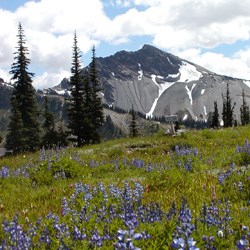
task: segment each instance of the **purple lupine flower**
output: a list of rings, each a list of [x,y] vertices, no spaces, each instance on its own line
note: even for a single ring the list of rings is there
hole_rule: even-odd
[[[66,197],[64,197],[62,198],[61,209],[61,213],[63,216],[69,214],[70,210]]]
[[[99,232],[96,228],[93,232],[92,230],[92,235],[90,239],[90,243],[93,245],[98,247],[102,247],[103,243],[103,239],[99,234]]]
[[[249,246],[249,239],[248,241],[245,235],[243,236],[242,237],[237,243],[237,249],[242,250],[240,249],[246,250],[250,249]]]
[[[40,161],[45,161],[46,157],[46,151],[44,145],[41,150],[40,157]]]
[[[213,236],[207,237],[209,236],[203,236],[202,239],[203,242],[204,240],[204,245],[205,249],[210,250],[216,250],[216,247],[214,246],[213,245],[215,241],[215,237]]]
[[[9,169],[7,167],[3,166],[2,165],[2,170],[0,170],[0,176],[1,178],[5,178],[9,177]]]

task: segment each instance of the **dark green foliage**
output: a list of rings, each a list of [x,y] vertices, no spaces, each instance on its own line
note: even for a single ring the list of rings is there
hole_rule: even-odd
[[[242,91],[242,99],[243,97],[241,108],[240,106],[240,110],[241,124],[243,125],[247,125],[249,123],[250,119],[249,110],[249,106],[247,105],[244,89]]]
[[[48,100],[47,96],[45,96],[45,109],[43,115],[44,119],[43,128],[45,133],[42,140],[42,144],[47,148],[53,146],[51,145],[57,144],[57,133],[55,129],[54,115],[53,113],[49,111]]]
[[[5,146],[7,150],[13,150],[13,152],[21,152],[25,147],[25,143],[24,130],[22,118],[21,113],[18,107],[17,100],[14,98],[12,98],[12,105],[10,121],[9,126],[9,132],[6,138],[6,144]]]
[[[84,131],[85,129],[85,134],[84,139],[86,144],[90,144],[92,143],[94,139],[94,135],[93,130],[94,132],[94,126],[92,122],[92,90],[89,79],[88,72],[85,71],[84,74],[83,82],[84,86],[83,96],[84,104],[85,124]]]
[[[214,104],[214,111],[212,115],[211,127],[214,128],[218,128],[220,125],[219,118],[219,114],[218,110],[217,101],[215,101]]]
[[[68,146],[68,142],[67,137],[68,135],[64,128],[63,123],[64,122],[60,121],[57,131],[57,145],[60,147],[64,146]]]
[[[84,109],[84,99],[83,92],[84,90],[83,77],[81,73],[82,69],[81,70],[80,60],[81,56],[80,51],[77,44],[77,37],[75,33],[74,37],[73,52],[72,60],[71,75],[69,85],[69,90],[71,91],[71,95],[67,101],[68,107],[67,112],[68,110],[68,127],[72,136],[72,141],[75,141],[77,143],[77,147],[87,143],[85,141],[85,128],[87,123],[85,114]]]
[[[229,87],[228,83],[227,86],[226,95],[225,97],[222,93],[223,102],[223,106],[222,117],[224,123],[224,127],[232,127],[234,124],[234,110],[235,104],[236,103],[232,104],[232,99],[230,95]]]
[[[136,114],[132,106],[132,109],[130,113],[131,115],[131,119],[129,127],[129,133],[130,137],[137,137],[139,134],[139,130],[138,125],[136,121]]]
[[[22,27],[19,22],[18,31],[18,45],[16,55],[14,58],[15,61],[12,65],[10,73],[13,75],[12,80],[14,80],[14,87],[11,99],[12,112],[11,119],[9,127],[9,134],[7,142],[6,148],[15,152],[34,150],[38,149],[40,145],[40,129],[38,121],[39,112],[35,96],[35,90],[32,85],[32,78],[35,74],[28,72],[28,66],[30,62],[27,56],[28,54],[28,49],[25,45],[25,41]],[[19,134],[19,140],[14,134]],[[18,121],[18,125],[14,124]]]
[[[100,87],[97,76],[96,61],[95,51],[95,47],[93,47],[92,52],[92,60],[90,65],[89,74],[89,80],[92,88],[92,92],[91,101],[92,99],[91,108],[92,121],[93,129],[93,133],[92,131],[93,139],[92,143],[99,143],[100,141],[100,136],[99,129],[104,123],[103,105],[102,102],[100,95],[101,88]]]

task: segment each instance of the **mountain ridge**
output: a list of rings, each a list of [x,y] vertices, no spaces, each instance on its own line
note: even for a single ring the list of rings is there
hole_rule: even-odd
[[[189,118],[206,121],[213,110],[213,103],[217,100],[220,114],[222,107],[222,95],[226,90],[226,85],[229,84],[230,91],[233,101],[237,103],[235,110],[236,117],[239,121],[242,88],[245,91],[247,104],[250,104],[250,81],[217,74],[196,64],[159,49],[146,43],[142,48],[136,51],[127,51],[123,50],[107,57],[97,57],[96,62],[100,84],[102,88],[102,93],[103,102],[110,107],[116,107],[128,111],[133,107],[135,110],[145,114],[148,118],[165,116],[172,114],[177,114],[180,119],[185,120]],[[63,79],[60,84],[54,87],[38,91],[38,93],[54,96],[67,96],[70,94],[67,89],[68,79]],[[12,88],[7,84],[3,84],[3,79],[0,83],[0,88]],[[0,108],[5,104],[0,102]]]

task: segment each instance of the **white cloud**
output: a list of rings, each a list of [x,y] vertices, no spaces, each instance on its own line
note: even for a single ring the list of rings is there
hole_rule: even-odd
[[[227,57],[222,54],[208,52],[202,53],[200,49],[191,49],[180,52],[176,52],[178,56],[184,59],[192,61],[192,62],[202,66],[207,69],[218,74],[230,76],[243,79],[250,79],[250,49],[238,52],[231,58]]]
[[[41,75],[34,78],[34,87],[37,89],[50,88],[54,86],[56,82],[56,84],[58,84],[63,80],[61,79],[67,78],[70,76],[68,71],[64,71],[62,70],[57,73],[51,73],[45,72]]]
[[[0,78],[2,78],[5,82],[9,82],[11,78],[11,76],[8,71],[6,71],[0,68]]]
[[[46,72],[43,76],[35,78],[37,86],[47,85],[51,83],[55,75],[61,75],[62,72],[69,72],[70,66],[74,31],[77,30],[79,46],[83,53],[89,52],[93,44],[97,45],[104,41],[114,46],[127,43],[137,36],[151,36],[153,44],[165,50],[180,51],[187,56],[190,61],[196,62],[218,73],[249,78],[250,52],[246,50],[239,51],[230,59],[221,54],[209,53],[202,54],[199,48],[212,48],[221,44],[232,44],[236,41],[250,39],[250,0],[244,0],[239,1],[233,0],[135,0],[108,0],[113,11],[120,7],[119,13],[124,12],[111,19],[106,15],[104,7],[108,5],[106,0],[42,0],[39,1],[29,1],[14,12],[10,12],[0,9],[0,68],[6,72],[10,67],[13,61],[13,55],[17,41],[16,35],[18,22],[22,23],[30,52],[32,68],[40,67]],[[53,73],[54,75],[50,80],[45,76]]]

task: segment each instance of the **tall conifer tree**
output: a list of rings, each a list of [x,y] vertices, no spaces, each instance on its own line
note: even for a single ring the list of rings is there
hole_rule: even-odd
[[[241,124],[244,125],[248,124],[250,120],[249,107],[247,104],[244,90],[243,88],[242,93],[242,98],[243,98],[241,107],[240,108],[240,114],[241,120]]]
[[[84,103],[85,124],[85,140],[86,144],[90,144],[93,143],[95,135],[95,131],[94,126],[92,122],[92,103],[93,105],[92,98],[92,88],[90,83],[89,76],[87,71],[85,71],[84,74],[84,79],[83,83],[84,87],[83,95]]]
[[[95,47],[93,47],[92,52],[92,60],[90,65],[89,74],[89,79],[92,89],[92,96],[91,98],[92,102],[91,106],[92,106],[91,114],[92,114],[93,137],[93,143],[99,143],[100,141],[100,134],[99,129],[104,123],[104,117],[102,100],[100,96],[100,93],[101,89],[98,80],[97,75],[96,60],[95,51]]]
[[[49,97],[45,96],[45,104],[43,116],[44,118],[43,128],[45,133],[44,134],[42,142],[44,147],[51,147],[52,145],[57,143],[57,133],[55,129],[54,115],[53,113],[49,111],[48,98]]]
[[[30,63],[30,59],[28,57],[28,49],[25,45],[25,38],[23,29],[21,23],[19,23],[18,28],[18,44],[17,51],[14,58],[15,62],[13,64],[10,72],[13,76],[12,75],[12,80],[14,80],[14,87],[11,99],[12,111],[11,119],[9,127],[9,134],[6,147],[10,150],[16,151],[17,152],[31,150],[35,150],[39,148],[40,144],[40,129],[38,119],[39,113],[36,99],[35,94],[35,90],[32,84],[32,77],[35,75],[27,70]],[[17,139],[14,135],[15,132],[21,136],[22,143],[18,144],[15,140]],[[14,125],[14,120],[20,120],[20,128]],[[17,130],[13,131],[13,125]]]
[[[228,85],[227,83],[226,96],[225,95],[224,97],[222,93],[223,102],[223,106],[222,117],[224,123],[224,127],[232,127],[234,123],[234,110],[235,104],[236,103],[232,104],[232,99],[230,95],[229,87],[229,83]]]
[[[212,115],[211,127],[214,128],[218,128],[220,126],[219,119],[219,114],[218,110],[217,101],[215,101],[214,104],[214,111]]]
[[[10,119],[9,128],[8,127],[9,132],[7,135],[6,140],[6,144],[5,146],[7,150],[12,150],[14,154],[15,153],[19,153],[23,151],[25,147],[25,139],[23,131],[24,131],[23,123],[21,113],[19,109],[18,104],[16,98],[12,97],[11,104],[12,104],[11,113]]]
[[[136,121],[136,114],[133,107],[132,108],[131,112],[130,110],[131,118],[131,119],[129,127],[129,133],[130,137],[137,137],[139,134],[139,130],[138,125]]]
[[[75,137],[74,141],[76,141],[78,146],[81,146],[86,143],[85,140],[85,125],[86,123],[84,111],[84,105],[83,88],[84,90],[82,71],[80,59],[81,59],[80,50],[77,44],[77,37],[76,32],[74,36],[72,62],[70,82],[69,83],[69,90],[71,91],[71,95],[67,101],[68,107],[67,111],[68,117],[68,127],[71,134]]]

